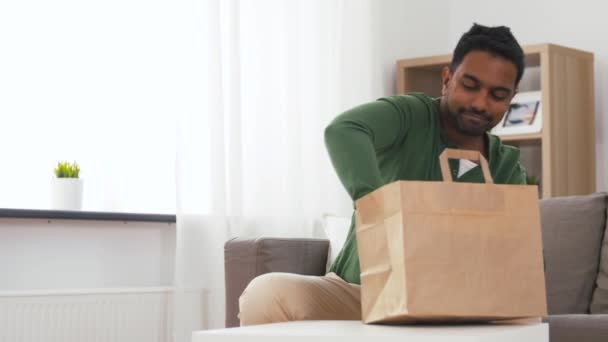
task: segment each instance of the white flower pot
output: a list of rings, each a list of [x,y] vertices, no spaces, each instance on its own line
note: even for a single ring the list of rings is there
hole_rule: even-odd
[[[83,180],[78,178],[54,178],[52,185],[52,209],[61,210],[81,210],[82,206]]]

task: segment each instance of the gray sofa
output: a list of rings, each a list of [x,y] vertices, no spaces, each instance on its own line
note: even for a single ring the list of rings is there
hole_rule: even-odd
[[[608,234],[606,234],[607,195],[602,193],[585,196],[565,197],[541,200],[540,205],[546,275],[547,300],[549,315],[546,319],[550,327],[550,342],[608,342]],[[310,275],[323,275],[325,271],[329,244],[328,240],[310,239],[285,239],[269,238],[243,239],[235,238],[225,243],[226,321],[226,327],[238,326],[238,298],[248,283],[258,275],[271,272],[286,272]]]

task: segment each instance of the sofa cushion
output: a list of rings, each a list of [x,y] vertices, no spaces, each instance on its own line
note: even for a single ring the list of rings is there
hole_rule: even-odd
[[[329,250],[326,270],[328,273],[331,266],[340,252],[346,240],[351,224],[351,217],[333,215],[329,214],[325,214],[323,217],[323,226],[325,235],[329,242]]]
[[[282,272],[320,276],[325,274],[325,266],[329,241],[320,239],[290,238],[257,238],[253,239],[243,238],[235,238],[226,242],[224,248],[225,265],[226,327],[234,327],[239,325],[238,312],[238,299],[250,281],[260,275],[272,272]]]
[[[605,342],[608,335],[608,315],[597,315],[575,314],[573,315],[555,315],[547,317],[544,321],[549,323],[549,336],[551,342]]]
[[[588,313],[598,271],[600,249],[605,226],[606,204],[606,194],[593,194],[585,196],[561,197],[541,200],[539,204],[541,216],[546,275],[547,301],[549,314],[567,314]]]
[[[594,292],[591,304],[590,311],[593,314],[608,314],[608,224],[606,224],[606,228],[604,234],[603,243],[601,250],[599,273],[597,277],[596,288]]]

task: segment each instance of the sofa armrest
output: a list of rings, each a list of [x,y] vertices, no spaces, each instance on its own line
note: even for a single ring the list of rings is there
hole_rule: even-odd
[[[268,238],[255,238],[251,239],[235,238],[226,242],[224,247],[225,267],[225,283],[226,293],[225,297],[226,309],[225,323],[227,327],[239,326],[238,311],[239,313],[238,299],[251,280],[260,275],[272,272],[296,273],[306,275],[325,275],[329,241],[321,239]]]
[[[544,320],[549,323],[550,337],[550,342],[605,342],[608,338],[608,314],[596,314],[592,315],[586,314],[571,314],[567,315],[550,315]]]

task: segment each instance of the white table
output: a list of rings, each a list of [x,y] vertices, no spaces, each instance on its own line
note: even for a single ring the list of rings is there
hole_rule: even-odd
[[[364,324],[359,321],[299,321],[297,322],[279,323],[245,327],[213,330],[194,332],[192,342],[285,342],[294,340],[316,342],[424,342],[471,342],[549,342],[549,328],[547,323],[523,324],[453,325],[414,325],[402,326],[368,325]]]

